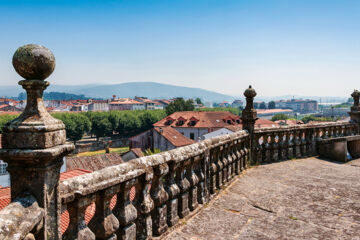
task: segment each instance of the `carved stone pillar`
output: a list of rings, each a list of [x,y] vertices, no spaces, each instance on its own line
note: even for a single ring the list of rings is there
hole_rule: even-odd
[[[85,215],[87,207],[94,202],[95,202],[96,198],[95,194],[84,197],[78,195],[74,201],[67,204],[67,208],[69,215],[69,219],[70,221],[68,227],[64,233],[62,237],[63,240],[70,240],[74,239],[83,240],[95,240],[96,238],[95,234],[93,233],[87,225],[85,219]]]
[[[163,184],[163,180],[164,176],[168,173],[169,169],[168,165],[166,163],[164,164],[153,167],[154,171],[154,176],[150,193],[152,198],[154,202],[154,208],[152,212],[152,219],[153,233],[155,236],[159,236],[163,233],[168,229],[167,220],[167,207],[166,203],[168,199],[168,195],[164,188]]]
[[[217,176],[217,172],[218,172],[217,168],[217,164],[216,164],[218,160],[217,153],[218,152],[214,149],[212,149],[210,153],[210,185],[209,189],[211,194],[214,194],[216,191],[216,185],[217,179],[216,181]]]
[[[18,83],[27,91],[27,104],[23,113],[17,118],[5,125],[3,130],[2,143],[3,149],[0,149],[0,158],[8,163],[8,170],[10,174],[11,190],[11,198],[14,199],[20,195],[25,191],[29,191],[36,199],[40,207],[44,208],[45,212],[44,221],[44,228],[37,234],[36,239],[60,239],[60,229],[61,205],[59,195],[59,183],[60,169],[63,163],[63,157],[74,150],[74,145],[66,143],[65,125],[61,121],[54,118],[47,112],[43,102],[43,91],[49,86],[49,82],[44,81],[53,71],[55,67],[55,59],[51,51],[44,47],[39,45],[30,44],[20,47],[15,53],[13,57],[13,63],[15,70],[25,79]]]
[[[253,144],[254,138],[254,134],[255,122],[258,118],[257,117],[257,112],[253,104],[254,99],[257,94],[255,90],[250,85],[248,89],[245,90],[244,95],[246,98],[246,106],[244,110],[243,109],[241,119],[242,121],[243,129],[248,131],[250,136],[250,146],[249,146],[251,150],[250,153],[250,162],[253,162],[253,152],[254,142]]]
[[[149,167],[144,175],[141,177],[136,185],[136,195],[134,200],[135,202],[135,206],[137,210],[138,216],[136,220],[136,239],[147,239],[152,237],[152,224],[151,213],[154,208],[154,203],[150,195],[151,182],[153,178],[153,171],[151,167]]]
[[[120,191],[117,192],[117,201],[115,206],[113,210],[114,215],[116,216],[119,222],[120,226],[117,230],[117,235],[118,239],[124,239],[128,240],[132,239],[136,239],[136,226],[134,222],[137,217],[137,211],[135,207],[130,200],[130,194],[131,190],[135,183],[135,178],[127,181],[120,184]]]
[[[176,181],[177,185],[180,189],[180,193],[178,199],[178,214],[180,218],[182,218],[188,215],[190,211],[189,210],[188,204],[189,194],[188,189],[190,188],[190,184],[186,177],[184,173],[185,163],[186,160],[180,163],[178,169],[177,167],[176,176]]]
[[[188,161],[191,161],[186,170],[186,176],[190,184],[189,193],[188,203],[189,205],[189,209],[192,211],[196,209],[198,205],[197,196],[197,192],[198,190],[197,185],[199,181],[199,180],[194,170],[195,168],[195,158],[192,158]]]
[[[352,107],[351,106],[351,110],[348,114],[350,115],[351,122],[357,123],[358,124],[357,133],[359,133],[360,127],[360,107],[359,105],[360,91],[356,90],[354,90],[354,92],[350,95],[353,97],[354,101],[354,103]]]
[[[100,191],[96,194],[96,209],[95,213],[93,217],[89,223],[89,228],[95,233],[96,239],[103,240],[117,240],[116,232],[119,227],[119,221],[112,212],[110,208],[110,203],[113,196],[119,191],[118,186],[114,186]],[[129,211],[129,208],[125,208],[125,204],[122,203],[123,211]],[[124,196],[119,194],[118,197],[121,199],[117,199],[121,202],[123,197]],[[123,222],[124,214],[119,216]],[[119,239],[124,239],[123,237]],[[135,214],[136,217],[136,211]]]
[[[168,163],[169,169],[169,173],[166,175],[165,180],[165,189],[168,194],[169,198],[168,202],[167,203],[167,222],[169,226],[173,226],[174,225],[179,221],[178,212],[178,194],[180,193],[180,189],[177,185],[175,181],[175,176],[178,165],[176,162],[172,161]]]

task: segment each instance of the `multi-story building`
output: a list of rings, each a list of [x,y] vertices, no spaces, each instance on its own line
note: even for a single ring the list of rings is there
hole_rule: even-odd
[[[89,99],[88,102],[89,103],[88,107],[88,111],[109,111],[109,100],[95,100]]]
[[[141,102],[128,98],[117,98],[119,99],[113,98],[111,102],[109,104],[109,110],[144,110],[145,108],[145,104]]]
[[[146,110],[151,110],[155,109],[155,106],[156,102],[149,99],[145,97],[139,97],[135,96],[135,100],[144,104]]]
[[[299,99],[292,99],[290,100],[282,100],[275,102],[276,106],[276,108],[287,109],[291,109],[295,111],[295,112],[304,113],[312,113],[317,111],[318,109],[318,104],[316,100],[312,100],[306,99],[307,100]]]

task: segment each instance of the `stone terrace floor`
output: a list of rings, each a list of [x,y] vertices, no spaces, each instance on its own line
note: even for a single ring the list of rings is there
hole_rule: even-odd
[[[341,164],[313,158],[294,160],[255,167],[248,170],[236,180],[197,214],[188,220],[183,222],[183,225],[167,235],[165,239],[267,239],[360,239],[360,160],[354,160],[345,164]]]

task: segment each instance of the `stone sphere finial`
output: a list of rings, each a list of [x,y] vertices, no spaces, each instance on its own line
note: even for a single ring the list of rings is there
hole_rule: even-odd
[[[245,90],[244,95],[245,97],[250,98],[254,98],[257,94],[255,90],[256,89],[253,89],[251,85],[250,85],[248,89]]]
[[[50,50],[43,46],[35,44],[28,44],[18,48],[14,54],[12,62],[15,69],[17,73],[27,80],[44,80],[54,71],[55,65],[55,58],[53,54]]]

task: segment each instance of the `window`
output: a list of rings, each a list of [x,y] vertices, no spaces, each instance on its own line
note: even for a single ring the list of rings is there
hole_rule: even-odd
[[[190,139],[194,140],[195,138],[195,137],[194,133],[190,133]]]
[[[172,121],[173,120],[167,120],[165,124],[166,125],[171,125]]]
[[[0,160],[0,175],[6,175],[7,173],[7,169],[6,171],[7,165],[8,164]]]
[[[236,121],[239,125],[240,123],[240,119],[237,119]]]
[[[233,122],[231,120],[227,120],[227,123],[230,124]]]
[[[179,126],[183,125],[184,123],[184,121],[183,120],[179,120],[177,124]]]
[[[194,120],[193,119],[190,123],[190,126],[195,126],[196,125],[196,121]]]

